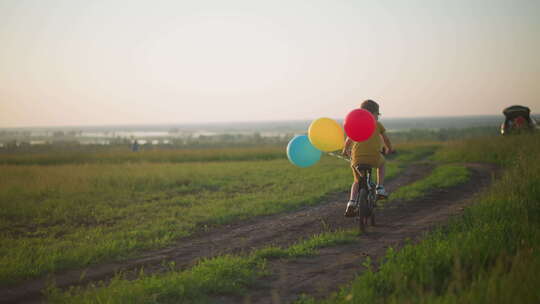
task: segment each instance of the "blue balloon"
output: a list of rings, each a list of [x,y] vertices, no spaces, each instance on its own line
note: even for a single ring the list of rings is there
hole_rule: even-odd
[[[318,162],[321,156],[321,151],[315,148],[311,143],[307,135],[297,135],[288,143],[287,150],[287,155],[290,162],[299,167],[303,168],[311,166]]]

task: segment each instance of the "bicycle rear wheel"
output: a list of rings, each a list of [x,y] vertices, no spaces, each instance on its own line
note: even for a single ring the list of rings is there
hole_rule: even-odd
[[[375,186],[373,185],[371,189],[372,189],[371,193],[368,196],[369,215],[370,223],[371,226],[375,226],[376,225],[375,220],[375,211],[377,199],[377,195],[375,193]]]
[[[360,190],[359,188],[358,197],[358,212],[359,228],[360,232],[364,232],[367,224],[367,220],[370,215],[370,210],[369,206],[367,188],[366,190],[363,186]]]

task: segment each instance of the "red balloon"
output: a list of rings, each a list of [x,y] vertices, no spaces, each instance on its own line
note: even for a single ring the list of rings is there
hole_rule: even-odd
[[[348,114],[345,119],[344,124],[344,130],[348,137],[355,141],[360,142],[369,139],[375,130],[376,126],[376,121],[373,115],[368,111],[364,109],[355,109]]]

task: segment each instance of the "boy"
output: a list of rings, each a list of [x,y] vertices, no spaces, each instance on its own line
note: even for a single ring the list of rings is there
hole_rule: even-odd
[[[345,216],[350,217],[355,216],[356,210],[356,201],[359,185],[360,176],[354,167],[360,164],[367,164],[377,169],[377,182],[376,193],[381,198],[387,198],[388,194],[383,186],[385,173],[385,159],[381,152],[381,148],[388,154],[393,152],[391,143],[386,135],[384,126],[378,121],[379,117],[379,105],[372,100],[368,99],[361,104],[361,108],[366,110],[373,114],[377,121],[375,130],[371,137],[367,140],[362,142],[355,142],[347,137],[342,153],[347,156],[351,156],[351,165],[354,177],[354,181],[351,187],[350,198],[346,209]],[[383,143],[385,148],[383,148]]]

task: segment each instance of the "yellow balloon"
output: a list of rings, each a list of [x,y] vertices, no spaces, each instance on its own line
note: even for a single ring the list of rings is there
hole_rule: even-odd
[[[313,121],[310,126],[308,131],[308,135],[309,139],[313,146],[322,151],[329,152],[338,150],[344,148],[344,133],[343,129],[335,120],[328,118],[320,118]]]

